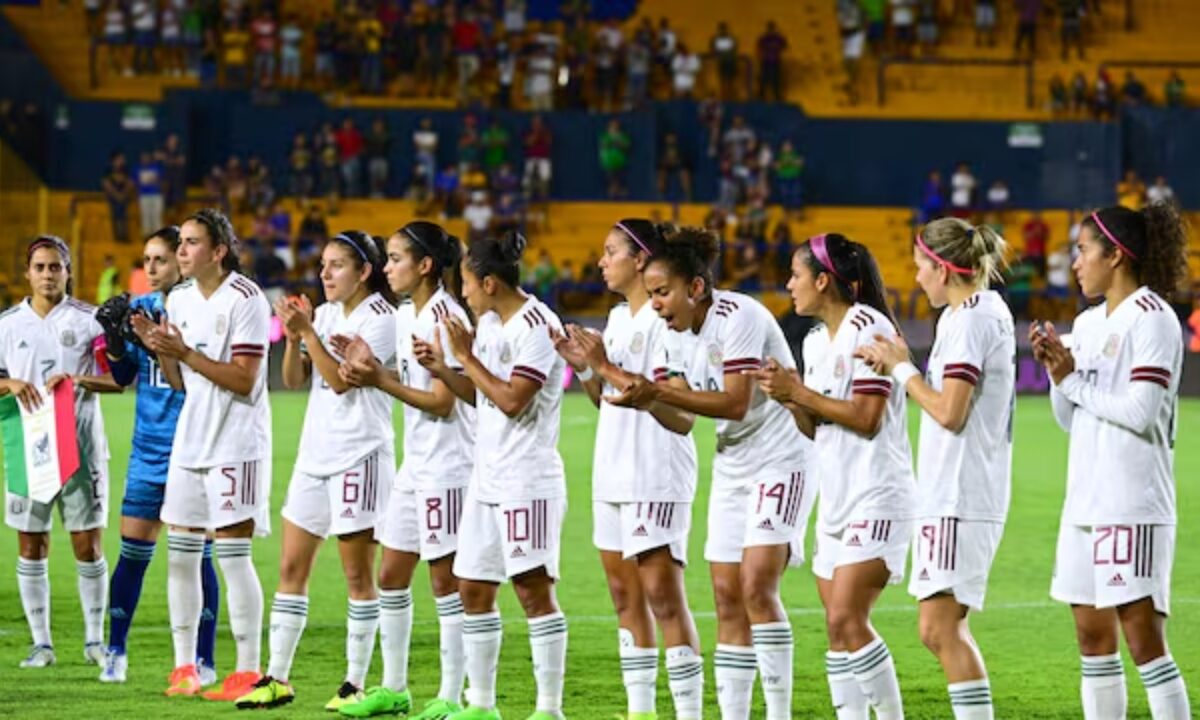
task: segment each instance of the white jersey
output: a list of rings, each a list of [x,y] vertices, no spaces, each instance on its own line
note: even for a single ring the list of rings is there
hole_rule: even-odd
[[[1173,470],[1173,451],[1178,390],[1182,367],[1183,345],[1180,325],[1168,303],[1146,287],[1139,288],[1109,314],[1105,302],[1083,312],[1076,319],[1067,345],[1075,359],[1076,371],[1053,391],[1071,398],[1080,390],[1110,396],[1123,396],[1138,382],[1151,382],[1166,389],[1145,431],[1139,433],[1103,418],[1084,404],[1074,404],[1071,417],[1067,491],[1062,520],[1066,524],[1085,526],[1117,524],[1176,524],[1176,503]]]
[[[546,306],[531,295],[525,305],[506,322],[502,322],[498,314],[490,312],[480,318],[474,345],[475,355],[491,374],[506,382],[517,376],[542,384],[540,388],[520,415],[510,419],[481,392],[477,392],[476,460],[471,482],[471,491],[475,500],[485,503],[494,503],[566,497],[563,463],[557,449],[560,423],[564,362],[555,350],[549,334],[550,329],[561,331],[561,320]]]
[[[593,471],[593,500],[614,503],[650,501],[671,502],[691,502],[695,496],[697,468],[696,449],[691,435],[681,435],[664,428],[650,413],[601,402],[595,441]],[[659,381],[667,376],[667,336],[673,334],[647,301],[636,315],[631,314],[628,304],[622,302],[611,310],[604,332],[604,343],[608,360],[625,371]],[[603,395],[616,395],[620,392],[606,383],[602,391]]]
[[[947,308],[938,320],[935,341],[929,358],[926,380],[934,390],[941,392],[947,379],[963,380],[974,386],[967,423],[958,433],[946,429],[927,413],[922,411],[917,471],[918,515],[922,517],[952,517],[964,520],[1003,522],[1009,509],[1012,461],[1012,426],[1015,397],[1015,346],[1014,323],[1010,310],[998,293],[989,290],[975,293],[956,308]]]
[[[267,300],[257,285],[237,272],[230,272],[213,294],[206,299],[192,280],[174,288],[166,300],[166,311],[170,322],[180,329],[185,344],[215,362],[230,363],[237,357],[262,357],[254,386],[248,395],[239,395],[218,386],[186,365],[180,365],[186,394],[178,423],[171,455],[172,465],[190,469],[210,468],[222,464],[268,459],[271,454],[271,418],[267,387],[270,310]]]
[[[783,367],[794,370],[796,365],[785,337],[777,321],[763,305],[749,296],[734,292],[714,290],[712,303],[699,333],[691,338],[684,334],[682,346],[674,347],[668,342],[668,370],[682,374],[696,391],[724,392],[726,375],[760,368],[766,359],[774,357]],[[783,469],[789,473],[806,466],[812,442],[800,432],[790,411],[764,394],[755,383],[747,412],[742,420],[716,419],[717,453],[713,464],[714,478],[729,479],[740,485],[749,483],[764,470]]]
[[[339,396],[313,367],[311,386],[295,468],[306,474],[319,477],[334,475],[360,463],[364,458],[385,447],[390,455],[395,449],[391,397],[377,388],[351,388]],[[395,325],[392,306],[378,293],[373,293],[361,301],[347,317],[341,303],[326,303],[315,309],[313,327],[327,351],[340,361],[330,348],[330,338],[334,336],[361,337],[384,366],[392,364],[395,352]],[[303,344],[300,351],[307,352]]]
[[[43,318],[34,311],[29,297],[0,315],[0,376],[24,381],[42,389],[49,378],[58,374],[93,376],[101,374],[96,363],[97,345],[103,342],[103,329],[93,316],[97,308],[67,296]],[[106,470],[109,453],[98,395],[76,385],[75,406],[77,433],[81,458],[87,468]]]
[[[874,342],[875,335],[894,336],[897,330],[885,315],[866,305],[856,304],[850,307],[833,336],[823,324],[811,330],[804,342],[805,384],[815,391],[837,400],[850,401],[853,394],[877,394],[887,398],[881,430],[871,439],[839,425],[819,420],[814,441],[818,452],[819,503],[818,520],[820,530],[831,535],[838,535],[848,523],[870,520],[912,520],[915,515],[915,486],[907,428],[905,393],[893,391],[893,380],[877,375],[865,362],[853,357],[857,349]]]
[[[474,409],[469,404],[456,400],[449,416],[444,418],[404,404],[403,454],[402,467],[397,479],[421,489],[464,487],[469,481],[473,460],[473,439]],[[402,384],[423,391],[430,391],[433,380],[432,374],[418,362],[413,352],[413,336],[432,343],[436,333],[440,333],[442,348],[450,347],[442,321],[451,316],[457,317],[468,329],[471,325],[469,316],[451,294],[439,287],[418,313],[412,301],[403,302],[395,313],[395,332],[397,368]],[[446,365],[456,369],[462,367],[448,350],[445,354]]]

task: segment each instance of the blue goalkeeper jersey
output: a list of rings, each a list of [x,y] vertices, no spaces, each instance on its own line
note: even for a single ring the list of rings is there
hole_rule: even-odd
[[[178,420],[186,393],[171,388],[154,356],[150,352],[131,342],[126,342],[124,356],[118,360],[110,360],[113,377],[122,387],[137,383],[136,412],[128,474],[128,479],[163,484],[166,480],[170,456]],[[135,298],[131,303],[132,308],[139,309],[156,318],[163,314],[164,297],[162,293],[155,292]]]

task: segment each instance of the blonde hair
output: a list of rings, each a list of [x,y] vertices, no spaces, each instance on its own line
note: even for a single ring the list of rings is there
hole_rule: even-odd
[[[926,225],[919,236],[929,250],[946,264],[972,270],[971,280],[978,288],[985,288],[991,280],[1000,280],[1007,244],[1004,238],[988,225],[975,226],[959,218],[941,218]]]

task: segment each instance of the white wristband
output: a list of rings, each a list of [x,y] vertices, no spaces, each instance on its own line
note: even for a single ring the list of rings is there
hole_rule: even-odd
[[[908,381],[912,378],[921,374],[919,370],[910,362],[905,361],[895,366],[892,371],[891,375],[901,389],[905,387]]]
[[[577,372],[576,376],[581,383],[586,382],[593,378],[594,374],[593,370],[590,366],[586,366],[584,370]]]

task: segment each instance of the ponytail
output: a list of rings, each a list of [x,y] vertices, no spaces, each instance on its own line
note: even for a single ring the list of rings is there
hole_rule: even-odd
[[[848,305],[859,303],[869,306],[881,313],[898,329],[899,325],[887,301],[886,290],[876,261],[865,246],[837,233],[830,233],[811,238],[801,245],[796,253],[803,253],[803,259],[814,277],[824,273],[828,275],[841,300]]]
[[[1099,209],[1083,220],[1082,226],[1089,229],[1093,237],[1104,246],[1106,257],[1120,251],[1129,261],[1136,281],[1165,298],[1171,297],[1179,291],[1187,276],[1187,261],[1188,235],[1186,223],[1174,205],[1169,203],[1148,204],[1139,212],[1120,206]]]
[[[947,269],[950,273],[970,277],[978,289],[985,289],[991,281],[1000,281],[1007,243],[990,225],[974,226],[962,219],[949,217],[932,221],[917,234],[915,242],[918,248],[937,264]]]

